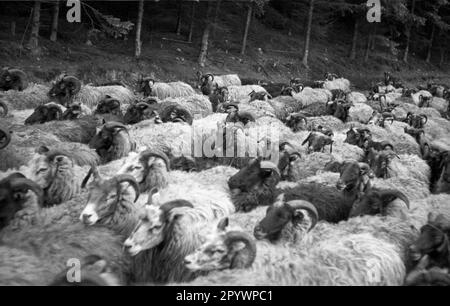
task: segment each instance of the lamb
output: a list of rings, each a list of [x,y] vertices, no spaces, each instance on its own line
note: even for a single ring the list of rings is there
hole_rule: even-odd
[[[221,87],[236,86],[242,86],[241,80],[240,80],[238,75],[233,74],[229,75],[215,76],[209,73],[204,75],[199,71],[197,71],[198,85],[204,95],[209,95],[213,93],[216,89]]]
[[[74,76],[62,75],[57,78],[53,83],[52,87],[48,93],[49,98],[67,107],[74,103],[86,105],[91,109],[95,109],[97,105],[105,96],[109,96],[119,101],[123,104],[129,104],[134,100],[135,96],[129,89],[122,86],[113,86],[95,87],[87,85],[82,86],[81,81]]]
[[[18,91],[22,91],[26,89],[28,85],[27,77],[25,73],[21,70],[17,69],[10,69],[6,67],[1,70],[0,75],[0,90],[5,91],[14,90]]]
[[[195,94],[194,90],[189,84],[182,82],[169,82],[171,83],[156,82],[151,78],[144,78],[139,81],[139,92],[143,93],[145,98],[150,96],[155,97],[161,100],[169,98],[174,98],[191,96]]]
[[[102,163],[107,163],[114,160],[119,159],[128,155],[132,151],[136,150],[136,144],[131,138],[129,134],[126,126],[121,123],[115,122],[110,122],[105,124],[97,134],[93,137],[89,143],[89,147],[95,149],[98,155],[101,157]]]
[[[141,218],[140,223],[124,244],[130,255],[136,255],[142,251],[152,249],[152,257],[153,263],[140,281],[146,281],[150,279],[158,283],[178,281],[187,281],[196,275],[188,271],[183,264],[184,257],[200,245],[202,237],[202,229],[211,222],[234,213],[235,209],[229,197],[225,181],[222,174],[222,179],[211,185],[211,179],[200,182],[196,180],[183,180],[183,184],[170,184],[156,194],[150,194],[149,203],[145,209],[146,213]]]
[[[186,257],[187,266],[194,271],[211,271],[210,275],[197,278],[191,285],[267,285],[275,283],[279,285],[359,285],[363,283],[367,285],[374,285],[378,281],[369,277],[369,266],[373,269],[373,265],[368,265],[369,262],[376,262],[377,272],[383,275],[383,281],[380,280],[380,284],[400,284],[404,275],[404,266],[393,245],[375,238],[369,234],[348,235],[340,239],[331,239],[324,241],[320,241],[309,250],[301,252],[293,252],[291,248],[275,246],[263,241],[256,242],[246,233],[234,228],[228,227],[226,222],[220,222],[218,228],[196,252]],[[352,247],[358,244],[358,248]],[[329,259],[335,259],[331,263]]]

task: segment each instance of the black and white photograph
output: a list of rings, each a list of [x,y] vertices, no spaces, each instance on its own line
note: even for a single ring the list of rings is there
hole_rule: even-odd
[[[36,0],[0,1],[0,286],[112,286],[147,287],[147,297],[159,296],[172,303],[280,302],[284,295],[278,287],[371,286],[450,286],[450,0]]]

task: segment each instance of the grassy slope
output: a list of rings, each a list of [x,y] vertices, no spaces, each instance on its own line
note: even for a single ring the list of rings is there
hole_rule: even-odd
[[[239,8],[228,8],[227,13],[220,16],[208,57],[207,67],[201,70],[219,74],[237,73],[242,77],[286,82],[292,77],[320,79],[326,71],[339,73],[352,81],[357,88],[368,88],[371,83],[381,79],[384,71],[392,71],[407,83],[417,84],[432,76],[444,82],[449,82],[449,72],[412,57],[409,65],[400,64],[380,48],[374,51],[368,63],[362,62],[364,41],[360,42],[358,58],[354,62],[348,59],[350,37],[351,29],[334,29],[333,33],[321,33],[313,36],[310,58],[310,70],[304,69],[300,64],[303,47],[302,29],[297,29],[292,35],[269,28],[256,19],[252,22],[247,52],[244,57],[239,54],[242,30],[236,31],[237,25],[242,24],[244,16]],[[198,66],[196,62],[198,54],[201,31],[198,23],[193,45],[166,41],[162,37],[184,40],[171,32],[176,22],[163,12],[154,15],[150,28],[147,19],[144,28],[143,56],[138,62],[133,58],[134,48],[133,38],[127,41],[103,39],[90,46],[83,44],[85,33],[82,29],[72,35],[62,34],[58,43],[52,43],[46,39],[45,27],[41,34],[42,54],[37,58],[21,48],[22,35],[10,36],[7,22],[0,23],[0,66],[12,66],[24,68],[31,75],[31,79],[38,82],[47,82],[63,71],[75,75],[87,82],[100,82],[118,78],[133,83],[140,72],[164,81],[181,80],[193,83]],[[60,23],[64,33],[64,23]],[[153,26],[156,19],[158,27]],[[23,29],[19,29],[18,33],[23,33]],[[26,19],[21,22],[26,24]]]

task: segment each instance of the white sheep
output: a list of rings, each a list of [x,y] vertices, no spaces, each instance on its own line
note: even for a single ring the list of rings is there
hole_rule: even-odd
[[[39,105],[44,104],[50,102],[48,95],[49,87],[44,85],[38,84],[30,84],[25,90],[21,91],[11,90],[4,92],[0,92],[0,100],[6,102],[7,105],[10,111],[15,110],[21,110],[33,108],[33,109]]]
[[[344,91],[346,93],[347,93],[351,92],[350,85],[350,81],[346,79],[342,78],[338,78],[331,81],[327,80],[324,83],[323,88],[329,90],[329,91],[337,89]]]
[[[293,97],[302,104],[303,107],[305,107],[315,103],[321,103],[325,104],[326,103],[332,99],[332,92],[327,89],[316,88],[314,89],[309,87],[305,87],[301,92],[293,94]]]

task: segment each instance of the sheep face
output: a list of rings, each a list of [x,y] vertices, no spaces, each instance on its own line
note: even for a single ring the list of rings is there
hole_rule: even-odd
[[[19,173],[14,173],[5,178],[0,181],[0,231],[3,227],[7,226],[17,212],[22,209],[27,199],[27,194],[28,190],[34,191],[38,198],[38,204],[42,206],[43,200],[43,189],[35,183]]]
[[[284,201],[284,195],[282,194],[277,199],[275,203],[267,208],[266,215],[257,225],[254,229],[254,235],[256,239],[264,239],[266,238],[271,241],[277,241],[284,229],[290,222],[295,230],[301,230],[303,221],[311,219],[311,216],[313,220],[310,225],[309,229],[313,228],[317,222],[318,218],[318,214],[316,208],[311,203],[304,201],[293,201],[286,203]]]
[[[13,69],[3,68],[0,72],[0,90],[8,91],[9,90],[16,90],[20,91],[24,90],[27,86],[26,77],[25,73],[22,71],[17,69]]]
[[[405,121],[412,127],[416,129],[423,129],[428,120],[427,116],[422,114],[423,115],[418,115],[410,113],[408,113]]]
[[[386,179],[390,177],[389,172],[389,165],[393,158],[401,158],[391,150],[386,150],[379,152],[373,148],[369,148],[368,161],[376,177]]]
[[[62,75],[54,82],[52,87],[48,93],[48,96],[52,99],[56,99],[60,103],[65,105],[69,102],[72,97],[80,91],[81,87],[81,82],[76,78],[72,76]]]
[[[289,115],[286,120],[286,126],[290,128],[294,133],[304,130],[306,130],[307,120],[305,116],[301,114],[297,113],[295,113]]]
[[[158,115],[157,114],[154,108],[150,104],[143,102],[141,102],[134,105],[130,105],[127,110],[124,116],[124,120],[126,124],[135,124],[141,121],[154,118]]]
[[[253,239],[247,234],[243,232],[228,229],[228,217],[219,222],[216,231],[209,235],[204,243],[193,253],[185,257],[185,264],[188,269],[195,271],[208,271],[228,269],[247,268],[251,266],[256,256],[256,245]]]
[[[74,120],[79,118],[79,117],[82,113],[82,109],[81,105],[77,104],[72,104],[72,105],[68,107],[64,113],[62,115],[62,120]]]
[[[366,188],[370,181],[370,179],[374,177],[373,173],[370,168],[369,165],[361,163],[355,162],[344,162],[340,167],[339,171],[340,173],[340,177],[336,185],[338,190],[352,190],[360,186]]]
[[[119,101],[108,96],[98,104],[95,113],[100,114],[110,114],[118,116],[122,116],[122,114],[120,106],[121,106]]]
[[[417,241],[410,246],[410,254],[413,260],[417,261],[424,255],[434,254],[434,256],[438,256],[441,254],[448,254],[449,244],[448,235],[450,228],[450,221],[448,220],[442,215],[434,216],[431,212],[428,217],[428,223],[422,227],[420,231],[421,233]]]
[[[405,203],[409,209],[409,201],[407,197],[401,192],[397,190],[370,190],[358,199],[353,205],[350,213],[350,217],[354,217],[366,215],[375,215],[380,214],[385,215],[385,210],[387,205],[398,198],[405,202]]]
[[[33,162],[30,168],[31,176],[34,181],[40,186],[44,189],[48,188],[55,180],[63,179],[63,182],[65,176],[69,175],[73,175],[72,171],[74,164],[71,158],[63,153],[53,152],[48,155],[39,155]],[[58,186],[61,188],[64,186]]]
[[[56,105],[39,105],[34,111],[25,121],[26,126],[27,125],[38,124],[42,124],[46,122],[57,120],[61,120],[63,115],[63,113],[61,109]]]
[[[147,192],[154,188],[162,189],[168,185],[168,172],[170,167],[168,158],[164,153],[148,150],[140,153],[131,152],[124,163],[124,164],[118,172],[120,174],[128,174],[134,177],[139,184],[141,192]]]
[[[228,182],[228,187],[232,190],[238,189],[243,192],[250,191],[263,180],[268,177],[272,175],[273,171],[270,169],[261,169],[261,158],[258,158],[251,161],[248,166],[242,169],[237,173],[230,178]]]

